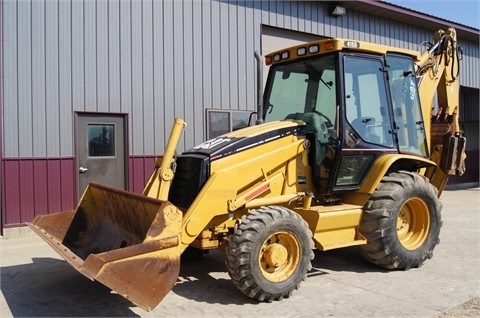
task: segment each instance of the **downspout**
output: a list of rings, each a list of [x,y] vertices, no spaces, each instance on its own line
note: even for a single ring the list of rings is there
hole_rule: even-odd
[[[256,124],[262,124],[263,122],[263,61],[262,56],[258,53],[259,52],[255,50],[254,55],[257,61],[257,117]]]

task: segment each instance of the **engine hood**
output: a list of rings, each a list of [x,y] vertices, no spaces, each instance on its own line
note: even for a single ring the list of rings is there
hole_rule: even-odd
[[[284,120],[265,123],[260,125],[247,127],[218,137],[206,141],[182,153],[185,154],[192,154],[205,155],[210,157],[210,162],[260,145],[289,135],[300,135],[305,134],[304,128],[305,124],[303,121],[293,120]]]

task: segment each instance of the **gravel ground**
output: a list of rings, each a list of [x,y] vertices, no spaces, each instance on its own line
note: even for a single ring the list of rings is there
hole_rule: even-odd
[[[438,318],[457,317],[480,317],[480,298],[478,297],[470,300],[458,306],[446,311],[438,316]]]

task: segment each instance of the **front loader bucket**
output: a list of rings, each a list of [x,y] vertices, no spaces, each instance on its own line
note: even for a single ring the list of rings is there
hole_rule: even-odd
[[[91,183],[85,191],[76,210],[46,215],[38,216],[28,225],[78,271],[89,278],[100,282],[140,307],[148,311],[153,309],[173,287],[178,277],[180,265],[180,240],[182,212],[169,202],[158,200],[102,185]]]

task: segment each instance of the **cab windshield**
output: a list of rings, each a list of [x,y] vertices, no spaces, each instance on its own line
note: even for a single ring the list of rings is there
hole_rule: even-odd
[[[295,115],[313,112],[318,112],[335,122],[336,112],[336,84],[335,61],[335,55],[317,57],[310,59],[298,60],[292,63],[281,65],[272,65],[270,71],[269,80],[266,87],[266,93],[264,101],[264,119],[266,122],[299,117]]]

